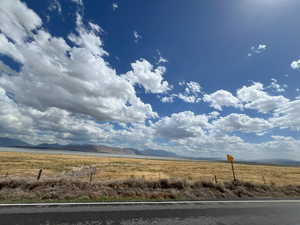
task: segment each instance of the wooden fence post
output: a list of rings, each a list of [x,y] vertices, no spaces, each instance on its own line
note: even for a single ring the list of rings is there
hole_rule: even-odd
[[[91,167],[90,170],[90,177],[89,182],[91,185],[94,176],[96,175],[96,167]]]
[[[265,176],[264,175],[262,176],[264,184],[266,184]]]
[[[43,169],[40,169],[38,173],[37,180],[38,182],[40,180],[42,173]]]
[[[90,185],[92,182],[93,175],[91,171],[89,181]]]
[[[214,175],[214,180],[217,185],[218,182],[217,177],[218,176]]]

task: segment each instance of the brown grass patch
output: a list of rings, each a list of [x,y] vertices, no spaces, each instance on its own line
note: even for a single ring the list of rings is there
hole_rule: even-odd
[[[193,182],[201,180],[208,182],[212,181],[215,174],[220,183],[231,181],[232,177],[231,168],[229,164],[220,162],[185,161],[175,160],[158,160],[142,159],[124,158],[102,157],[73,155],[53,154],[19,153],[13,152],[0,152],[0,177],[6,177],[10,179],[26,178],[27,179],[35,179],[40,168],[43,168],[42,179],[75,179],[79,181],[89,181],[87,176],[73,178],[66,175],[68,171],[85,166],[95,166],[97,170],[95,182],[101,182],[118,180],[139,179],[152,181],[162,179],[168,179],[187,180]],[[238,179],[244,182],[249,182],[259,184],[264,184],[263,175],[267,184],[275,183],[277,186],[284,185],[300,185],[300,167],[295,167],[235,164]]]
[[[45,180],[40,182],[20,179],[18,180],[0,180],[0,202],[30,202],[65,201],[84,201],[139,200],[196,200],[219,199],[233,199],[284,198],[288,197],[291,198],[300,197],[300,186],[277,186],[257,184],[239,181],[235,182],[228,182],[216,184],[208,181],[190,181],[178,179],[162,179],[153,181],[141,179],[131,179],[120,181],[109,181],[90,184],[86,182],[62,179],[54,180]]]

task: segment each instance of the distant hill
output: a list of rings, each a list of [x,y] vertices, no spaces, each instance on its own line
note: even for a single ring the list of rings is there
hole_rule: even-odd
[[[258,164],[275,165],[293,166],[300,166],[300,161],[287,159],[264,159],[260,160],[246,161],[241,161],[241,163]]]
[[[17,139],[0,137],[0,147],[25,147],[35,149],[56,150],[67,150],[72,151],[91,152],[102,153],[115,154],[138,155],[140,151],[130,148],[124,148],[112,147],[101,145],[67,145],[51,144],[47,144],[31,145],[23,141]]]
[[[31,145],[23,141],[15,139],[3,137],[0,137],[0,147],[26,147],[31,146]]]
[[[169,157],[177,157],[179,156],[174,153],[162,150],[155,150],[151,149],[143,150],[139,150],[131,148],[125,148],[113,147],[102,145],[62,145],[42,144],[37,146],[37,148],[50,149],[56,149],[74,151],[86,152],[105,153],[110,154],[131,155],[139,155],[148,156]]]
[[[126,148],[113,147],[101,145],[69,145],[64,147],[65,150],[77,151],[86,152],[106,153],[111,154],[120,154],[131,155],[135,155],[139,152],[137,150]]]
[[[138,152],[138,150],[133,149],[129,148],[125,148],[113,147],[101,145],[67,145],[49,144],[41,144],[33,147],[38,149],[61,150],[66,150],[70,151],[87,152],[103,153],[112,154],[119,154],[132,155],[136,155]]]
[[[163,150],[158,150],[150,149],[146,149],[148,150],[139,151],[139,155],[150,156],[166,157],[180,157],[177,154]]]
[[[167,157],[180,157],[174,153],[163,150],[157,150],[151,149],[143,150],[139,150],[131,148],[124,148],[114,147],[102,145],[68,145],[46,144],[41,144],[33,147],[34,148],[47,149],[51,150],[55,149],[64,150],[75,151],[86,152],[105,153],[109,154],[130,155],[139,155],[148,156]]]
[[[129,155],[155,156],[160,157],[180,157],[174,153],[163,150],[157,150],[151,149],[143,150],[139,150],[131,148],[126,148],[114,147],[102,145],[67,145],[51,144],[47,144],[31,145],[25,142],[16,139],[6,138],[0,138],[0,147],[25,147],[35,149],[54,150],[64,150],[82,152],[107,153],[106,154]]]

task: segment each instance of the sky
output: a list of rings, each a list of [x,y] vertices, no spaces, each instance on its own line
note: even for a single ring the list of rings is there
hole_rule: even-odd
[[[18,139],[33,144],[99,144],[140,149],[159,149],[174,152],[180,155],[200,157],[223,157],[229,153],[240,159],[264,159],[269,158],[300,159],[300,32],[298,28],[300,2],[296,0],[233,0],[223,1],[215,0],[191,1],[157,0],[148,1],[132,0],[128,1],[56,0],[0,0],[0,136]]]

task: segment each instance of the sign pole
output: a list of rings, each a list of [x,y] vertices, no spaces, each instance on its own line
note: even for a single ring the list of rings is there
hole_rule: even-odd
[[[234,167],[233,161],[231,161],[232,170],[234,181],[236,181],[236,179]]]
[[[227,161],[231,163],[232,170],[234,181],[236,181],[236,177],[234,167],[234,157],[231,155],[227,154]]]

